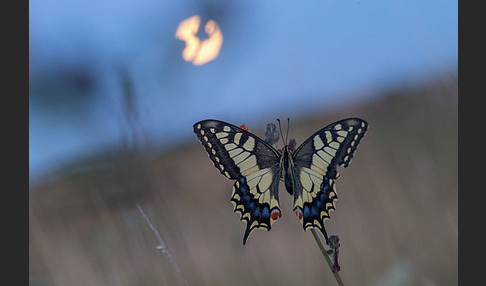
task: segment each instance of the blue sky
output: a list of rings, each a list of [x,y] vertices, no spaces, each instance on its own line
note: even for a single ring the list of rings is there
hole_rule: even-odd
[[[72,159],[108,148],[127,135],[127,123],[121,99],[120,70],[124,73],[133,85],[139,124],[142,133],[155,142],[168,145],[192,138],[192,123],[207,118],[223,119],[234,123],[270,120],[306,113],[309,109],[326,111],[335,106],[363,99],[390,85],[420,81],[458,65],[458,1],[244,1],[138,1],[46,0],[29,2],[29,58],[30,78],[29,107],[29,169],[31,178],[42,175]],[[179,22],[194,15],[201,15],[204,21],[215,19],[223,34],[224,40],[218,59],[201,66],[195,66],[183,60],[181,54],[185,44],[174,37]]]

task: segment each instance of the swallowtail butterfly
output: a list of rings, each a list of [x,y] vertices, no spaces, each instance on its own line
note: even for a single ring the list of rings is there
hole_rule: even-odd
[[[293,144],[285,145],[282,150],[278,150],[265,141],[249,132],[245,125],[241,128],[225,122],[216,120],[204,120],[193,124],[194,131],[209,155],[216,168],[228,179],[235,180],[231,200],[235,212],[240,212],[240,219],[246,222],[246,229],[243,240],[243,245],[252,231],[258,228],[270,230],[274,222],[281,217],[278,195],[278,186],[281,178],[289,194],[294,196],[293,210],[302,224],[304,229],[315,228],[320,230],[329,244],[328,238],[323,222],[330,217],[330,211],[335,209],[335,204],[337,197],[335,182],[339,175],[337,171],[338,166],[348,167],[359,143],[368,129],[368,122],[358,118],[349,118],[331,124],[315,133],[294,150]]]

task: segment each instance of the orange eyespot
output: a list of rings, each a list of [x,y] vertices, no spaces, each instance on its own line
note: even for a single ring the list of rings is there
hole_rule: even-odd
[[[299,219],[300,220],[302,220],[303,216],[301,209],[298,207],[294,210],[294,212]]]
[[[243,124],[239,127],[242,129],[248,132],[250,132],[250,130],[245,126],[247,125]]]
[[[278,220],[276,219],[280,218],[281,215],[279,211],[280,210],[274,209],[271,214],[271,219],[274,220]]]

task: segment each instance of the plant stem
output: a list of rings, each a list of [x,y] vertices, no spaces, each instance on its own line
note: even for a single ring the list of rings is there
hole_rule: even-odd
[[[331,260],[331,259],[327,253],[327,251],[324,247],[317,234],[315,230],[316,229],[311,229],[311,231],[316,242],[320,250],[327,262],[330,268],[331,272],[333,273],[335,278],[339,286],[344,286],[344,285],[339,274],[339,272],[333,272],[333,267],[333,263]]]

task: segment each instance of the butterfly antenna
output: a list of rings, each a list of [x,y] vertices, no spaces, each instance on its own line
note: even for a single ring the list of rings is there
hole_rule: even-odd
[[[289,124],[290,120],[288,117],[287,120],[288,122],[286,135],[285,142],[287,142],[289,130],[290,128],[290,122]]]
[[[282,139],[283,144],[286,145],[286,139],[284,142],[284,140],[281,127],[281,123],[279,119],[277,119],[277,120],[279,124],[280,135]]]

